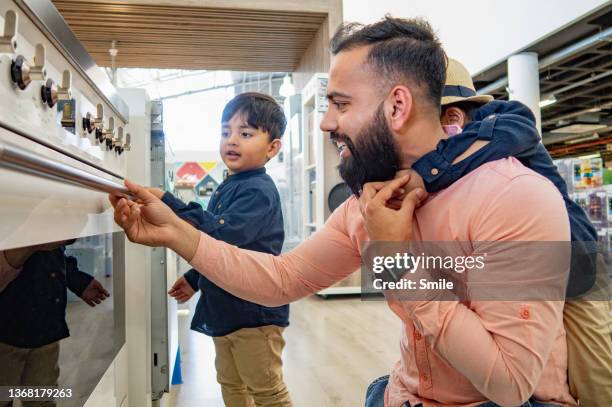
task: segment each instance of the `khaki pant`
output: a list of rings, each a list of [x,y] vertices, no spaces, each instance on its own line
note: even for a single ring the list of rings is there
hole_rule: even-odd
[[[59,357],[59,341],[54,343],[37,348],[29,349],[16,347],[2,343],[0,343],[0,386],[42,386],[49,387],[58,385],[59,371],[58,359]],[[55,401],[20,401],[24,407],[56,407]],[[0,401],[0,407],[5,407],[14,405],[12,401]]]
[[[287,389],[283,379],[281,354],[285,344],[282,334],[284,328],[269,325],[256,328],[244,328],[222,337],[213,337],[216,351],[215,365],[217,372],[217,380],[221,386],[224,403],[228,407],[249,407],[258,406],[291,407],[292,403]]]
[[[579,399],[580,407],[595,407],[612,406],[612,304],[610,300],[610,283],[603,262],[599,259],[596,287],[597,292],[586,294],[583,299],[567,301],[564,310],[564,323],[567,334],[568,354],[568,375],[571,393],[575,398]]]

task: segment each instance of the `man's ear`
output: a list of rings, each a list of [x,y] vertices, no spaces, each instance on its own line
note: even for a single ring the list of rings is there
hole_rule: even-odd
[[[412,93],[408,87],[401,85],[396,85],[391,91],[387,100],[387,106],[388,116],[390,123],[390,128],[396,132],[402,129],[413,113],[413,97]]]
[[[268,147],[267,156],[268,160],[269,160],[276,156],[282,147],[282,143],[280,139],[275,139],[271,141]]]
[[[441,116],[441,125],[457,125],[462,128],[464,127],[467,122],[467,116],[465,112],[461,109],[454,106],[452,106],[445,109]]]

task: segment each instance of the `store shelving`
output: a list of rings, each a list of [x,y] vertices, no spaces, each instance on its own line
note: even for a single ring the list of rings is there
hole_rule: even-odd
[[[302,91],[302,113],[303,161],[304,165],[302,186],[305,199],[305,204],[303,208],[303,239],[307,239],[312,234],[321,228],[331,213],[327,198],[332,188],[342,181],[338,173],[339,155],[337,150],[329,140],[329,134],[320,130],[320,123],[327,109],[326,89],[328,76],[322,73],[318,73],[313,76]],[[344,280],[318,293],[323,297],[339,294],[357,294],[361,292],[360,272],[357,271]]]

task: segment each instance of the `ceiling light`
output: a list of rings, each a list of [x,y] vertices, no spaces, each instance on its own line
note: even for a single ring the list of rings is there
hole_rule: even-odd
[[[540,101],[539,103],[539,107],[542,108],[549,106],[557,102],[556,96],[552,95],[551,96],[547,98]]]
[[[288,74],[283,78],[283,82],[279,90],[280,97],[281,96],[286,98],[294,95],[295,93],[295,89],[293,84],[292,83],[290,76]]]
[[[593,123],[574,123],[569,125],[555,129],[550,131],[552,133],[571,133],[580,134],[589,132],[593,132],[600,129],[607,127],[605,124]]]
[[[595,134],[588,136],[570,140],[563,142],[568,145],[572,144],[576,144],[581,143],[586,141],[590,141],[599,139],[599,136],[596,132]]]

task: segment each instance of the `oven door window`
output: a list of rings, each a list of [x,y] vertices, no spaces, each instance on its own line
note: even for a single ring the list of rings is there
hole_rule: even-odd
[[[119,232],[48,243],[0,251],[0,388],[6,389],[0,397],[0,406],[5,401],[16,399],[38,401],[53,401],[59,406],[83,406],[125,342],[125,321],[123,253],[120,248],[125,236]]]

